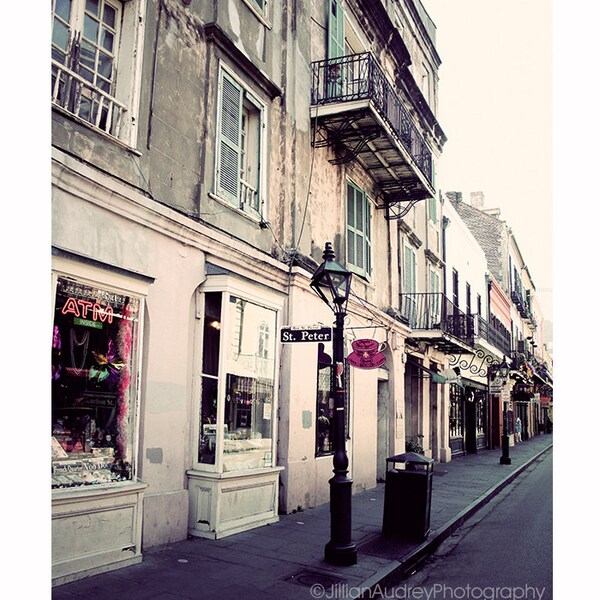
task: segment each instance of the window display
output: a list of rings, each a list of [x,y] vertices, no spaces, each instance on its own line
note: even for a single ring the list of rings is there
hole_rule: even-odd
[[[274,464],[272,455],[273,437],[273,405],[274,397],[276,312],[272,310],[230,294],[219,292],[206,292],[204,296],[203,354],[202,363],[198,463],[215,464],[219,441],[218,409],[219,397],[219,381],[224,385],[222,434],[223,466],[224,471],[270,467]],[[223,360],[223,376],[219,370],[220,358]]]
[[[53,488],[71,487],[132,479],[132,444],[134,417],[133,413],[137,350],[139,299],[100,289],[60,276],[57,281],[52,342],[52,415],[51,439]]]

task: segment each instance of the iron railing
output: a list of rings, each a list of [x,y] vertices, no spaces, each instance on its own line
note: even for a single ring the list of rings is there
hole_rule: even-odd
[[[358,54],[312,62],[312,79],[311,102],[313,106],[362,100],[370,100],[378,113],[391,129],[401,145],[406,148],[416,164],[429,183],[433,184],[432,153],[400,99],[372,54],[366,53]]]
[[[52,60],[52,103],[90,124],[96,128],[114,137],[119,138],[122,121],[127,108],[113,97],[93,85],[76,72],[68,68],[55,60]]]
[[[475,335],[484,339],[501,351],[505,355],[510,355],[511,351],[511,336],[510,332],[497,318],[492,315],[490,322],[486,321],[481,315],[474,315],[475,331]]]
[[[464,313],[442,293],[430,293],[406,293],[400,294],[400,311],[407,319],[412,330],[438,330],[450,335],[472,346],[474,339],[474,321],[473,316]]]

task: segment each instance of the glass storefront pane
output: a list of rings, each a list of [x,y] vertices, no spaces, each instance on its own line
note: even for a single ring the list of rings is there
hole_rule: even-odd
[[[223,467],[225,471],[267,467],[273,466],[272,450],[275,361],[276,312],[235,296],[230,296],[226,306],[229,336],[224,349],[226,377]]]
[[[59,277],[57,285],[52,344],[52,487],[71,487],[132,479],[132,456],[134,429],[135,385],[137,369],[137,344],[140,303],[138,299],[93,287],[73,280]]]

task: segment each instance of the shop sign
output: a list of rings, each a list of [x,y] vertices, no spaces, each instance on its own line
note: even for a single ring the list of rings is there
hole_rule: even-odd
[[[328,342],[332,340],[332,327],[286,327],[281,329],[280,340],[283,343],[321,342]]]
[[[385,364],[386,358],[382,351],[385,347],[384,344],[372,339],[362,339],[352,342],[353,352],[348,355],[348,361],[351,366],[362,369],[372,369],[381,367]]]
[[[114,312],[111,306],[103,306],[96,302],[93,302],[79,298],[68,297],[61,311],[63,315],[71,314],[76,318],[87,320],[91,317],[92,322],[107,322],[112,325]]]
[[[510,391],[507,387],[507,389],[503,389],[501,393],[501,400],[504,402],[509,402],[510,400]]]
[[[490,385],[490,392],[494,394],[499,394],[502,392],[503,384],[502,380],[500,378],[496,378],[498,379],[493,380]]]

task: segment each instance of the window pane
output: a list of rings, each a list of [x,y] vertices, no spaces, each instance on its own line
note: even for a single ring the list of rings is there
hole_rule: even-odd
[[[93,71],[95,70],[96,53],[96,49],[92,45],[87,42],[83,41],[81,44],[80,55],[80,64],[84,66]],[[91,78],[86,77],[89,81],[93,81],[93,74]]]
[[[52,34],[52,43],[60,48],[66,52],[67,46],[69,33],[69,29],[62,23],[56,19],[54,19],[54,24]]]
[[[103,78],[111,80],[112,76],[113,59],[109,56],[103,52],[99,52],[98,72]]]
[[[97,21],[86,15],[84,19],[84,28],[83,33],[84,37],[93,42],[97,43],[98,39],[99,25]]]
[[[272,466],[272,437],[275,361],[275,336],[271,332],[276,332],[276,315],[274,311],[237,297],[231,296],[227,305],[227,319],[230,324],[229,335],[225,349],[226,383],[224,435],[224,471]]]
[[[52,487],[66,487],[131,479],[131,469],[133,445],[135,393],[134,386],[137,379],[137,347],[139,300],[65,279],[58,278],[52,344]]]
[[[70,18],[71,8],[71,0],[56,0],[55,9],[55,13],[66,22],[69,22]]]
[[[218,379],[203,377],[202,381],[201,401],[200,430],[198,454],[198,462],[206,464],[215,464],[217,420]]]
[[[91,13],[92,13],[97,16],[99,15],[99,0],[86,0],[86,10]]]
[[[104,7],[103,22],[113,29],[115,29],[116,19],[116,12],[114,8],[107,4],[105,4]]]
[[[101,36],[101,46],[106,50],[111,53],[113,53],[114,43],[114,34],[106,29],[102,27]]]

